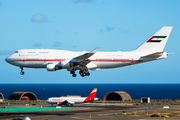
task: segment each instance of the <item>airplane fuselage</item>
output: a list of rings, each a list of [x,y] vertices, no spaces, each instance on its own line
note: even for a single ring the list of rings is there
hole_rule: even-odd
[[[6,59],[10,64],[21,67],[34,68],[46,68],[47,66],[47,64],[55,63],[59,64],[58,63],[63,61],[67,61],[67,62],[71,60],[75,57],[83,54],[87,52],[83,51],[85,52],[77,52],[61,50],[47,49],[27,49],[23,50],[19,50],[15,53],[7,58]],[[156,59],[160,59],[168,57],[166,51],[162,56],[155,58],[141,58],[141,56],[143,56],[147,54],[148,53],[139,52],[141,53],[133,52],[124,52],[119,51],[115,52],[98,52],[91,57],[89,59],[92,61],[86,66],[90,69],[104,69],[122,67],[124,66],[136,64],[149,61]],[[62,68],[66,68],[69,66],[65,66]]]
[[[76,97],[72,98],[66,97],[53,97],[49,98],[44,102],[52,104],[57,104],[58,102],[69,101],[73,101],[73,104],[83,103],[86,98],[87,97]]]

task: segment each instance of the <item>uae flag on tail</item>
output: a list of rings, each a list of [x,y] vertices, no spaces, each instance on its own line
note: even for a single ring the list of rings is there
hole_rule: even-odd
[[[147,41],[145,42],[160,42],[168,36],[153,36]]]

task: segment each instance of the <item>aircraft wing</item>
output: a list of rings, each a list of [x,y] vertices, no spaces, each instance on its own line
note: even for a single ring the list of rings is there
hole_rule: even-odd
[[[98,50],[100,48],[96,48],[91,51],[87,53],[81,55],[72,59],[71,62],[79,63],[81,65],[86,65],[91,62],[88,58],[95,54]]]
[[[143,58],[149,58],[158,57],[162,55],[164,53],[162,52],[158,52],[144,56],[141,57]]]
[[[56,103],[59,105],[64,105],[75,104],[75,102],[67,100],[65,100],[61,102]]]
[[[74,58],[75,61],[81,61],[85,59],[87,59],[97,52],[99,48],[95,48],[95,49],[89,52]]]

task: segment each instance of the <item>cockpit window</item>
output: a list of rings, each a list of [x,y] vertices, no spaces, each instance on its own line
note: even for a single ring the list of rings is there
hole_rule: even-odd
[[[14,52],[17,53],[18,53],[18,51]]]

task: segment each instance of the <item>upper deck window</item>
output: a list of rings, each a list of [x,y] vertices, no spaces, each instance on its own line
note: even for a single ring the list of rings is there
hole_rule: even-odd
[[[35,52],[27,52],[30,53],[37,53]]]
[[[48,52],[38,52],[41,53],[50,53]]]

